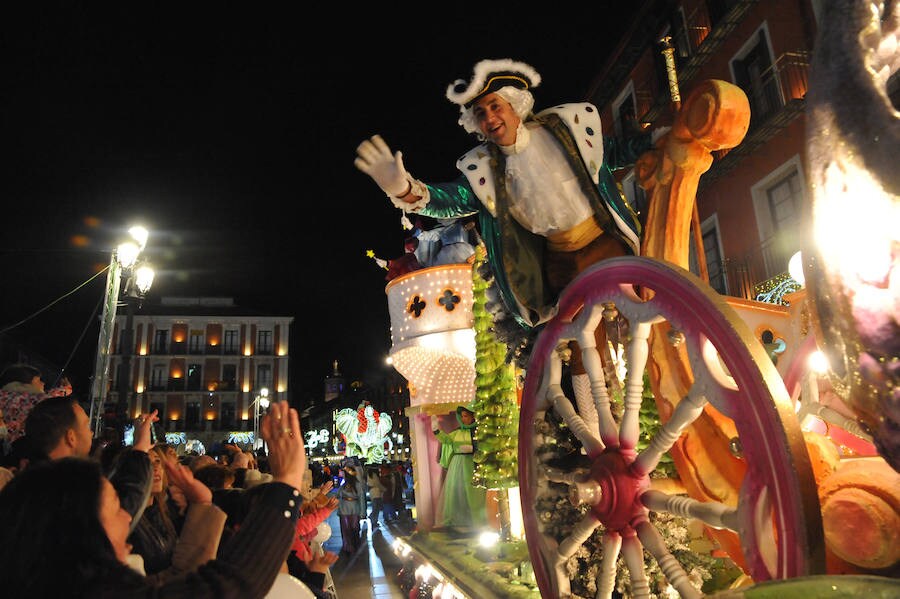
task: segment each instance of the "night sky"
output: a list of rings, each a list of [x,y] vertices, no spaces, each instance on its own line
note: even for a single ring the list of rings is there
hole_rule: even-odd
[[[77,392],[87,393],[99,332],[94,311],[104,292],[105,276],[89,279],[110,260],[112,249],[129,225],[140,222],[152,232],[146,251],[158,274],[147,301],[170,295],[234,297],[239,306],[295,317],[291,344],[294,397],[319,393],[335,358],[351,381],[378,371],[391,347],[383,271],[365,253],[369,248],[385,260],[402,255],[404,235],[399,214],[373,182],[352,165],[358,143],[380,132],[394,150],[403,150],[406,169],[426,182],[455,179],[455,159],[476,142],[457,125],[458,108],[444,98],[447,84],[470,76],[472,66],[482,58],[511,58],[532,64],[545,80],[534,92],[537,110],[562,102],[582,100],[625,26],[609,12],[592,16],[516,17],[506,8],[473,7],[472,16],[442,16],[438,21],[415,18],[414,13],[392,6],[368,13],[344,3],[332,12],[302,12],[284,3],[41,3],[40,9],[4,9],[2,29],[5,68],[1,90],[3,228],[0,327],[10,334],[66,368]]]

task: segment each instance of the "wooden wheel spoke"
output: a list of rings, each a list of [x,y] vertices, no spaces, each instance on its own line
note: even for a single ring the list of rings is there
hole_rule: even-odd
[[[603,538],[601,543],[603,554],[599,573],[597,579],[597,591],[594,599],[610,599],[615,589],[616,564],[621,550],[622,542],[622,536],[613,531],[607,531]]]
[[[581,351],[581,359],[587,375],[587,385],[580,375],[573,378],[573,388],[580,413],[597,427],[604,444],[608,446],[617,442],[617,429],[611,413],[605,375],[600,354],[596,345],[595,332],[603,320],[603,305],[596,303],[584,308],[569,327],[577,341]]]
[[[635,527],[636,531],[641,543],[653,556],[668,581],[678,592],[682,599],[699,599],[702,595],[691,583],[686,572],[678,561],[668,550],[658,530],[649,522],[645,520]]]
[[[590,399],[591,405],[585,408],[596,417],[597,425],[601,439],[605,446],[618,446],[618,427],[613,417],[604,369],[600,355],[596,347],[593,329],[589,329],[589,335],[579,335],[579,344],[585,343],[590,345],[582,345],[582,362],[586,371],[589,385],[586,390],[580,387],[584,384],[579,377],[573,377],[573,387],[577,397],[586,395]],[[579,411],[583,406],[579,401]],[[596,323],[587,325],[596,327]]]
[[[631,595],[636,599],[647,599],[650,595],[649,582],[646,575],[643,557],[643,548],[639,539],[633,535],[623,537],[622,548],[622,556],[629,573],[631,581]]]
[[[663,455],[670,450],[681,434],[683,430],[699,417],[707,403],[705,397],[701,397],[691,394],[678,404],[672,416],[651,439],[649,446],[641,452],[632,466],[633,471],[640,475],[648,474],[655,469]]]
[[[560,556],[567,559],[573,555],[588,539],[600,524],[600,521],[589,510],[582,519],[576,523],[569,535],[561,541],[557,550]]]
[[[575,437],[580,441],[588,455],[595,455],[601,452],[604,447],[603,443],[594,433],[580,415],[577,414],[571,402],[565,395],[560,385],[555,384],[550,387],[548,395],[555,411],[564,421]]]
[[[649,338],[652,327],[649,322],[632,324],[632,337],[626,348],[628,371],[625,384],[624,412],[620,426],[619,435],[619,443],[622,448],[633,449],[637,444],[640,432],[639,412],[643,398],[644,384],[644,370],[646,366],[649,353]]]
[[[533,563],[541,596],[560,598],[586,591],[584,575],[569,579],[576,553],[582,546],[591,550],[590,567],[596,570],[596,598],[613,597],[616,585],[627,584],[630,597],[646,597],[666,580],[681,597],[701,597],[681,562],[681,549],[665,546],[671,535],[658,522],[690,518],[700,520],[738,566],[757,581],[821,572],[823,536],[814,480],[791,400],[771,359],[738,314],[711,289],[687,273],[659,260],[624,257],[606,260],[577,278],[560,296],[558,316],[548,322],[535,343],[521,405],[519,466],[524,511],[536,505],[524,518]],[[565,348],[577,340],[585,373],[563,381]],[[649,377],[660,421],[643,423],[639,417]],[[615,369],[596,327],[607,325],[616,322],[614,355],[621,361]],[[649,478],[670,452],[679,476],[668,479]],[[639,453],[635,451],[647,426],[654,431]],[[619,391],[624,397],[624,412],[619,417]]]
[[[709,526],[718,529],[728,529],[736,532],[739,527],[738,510],[718,502],[701,502],[687,496],[671,495],[655,490],[649,490],[641,496],[642,505],[655,512],[666,512],[680,516],[699,519]]]

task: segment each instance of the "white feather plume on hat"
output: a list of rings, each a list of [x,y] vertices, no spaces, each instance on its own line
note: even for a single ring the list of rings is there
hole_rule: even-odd
[[[535,69],[528,64],[510,59],[485,59],[477,63],[473,69],[473,76],[469,82],[459,78],[447,87],[446,96],[451,102],[459,105],[465,109],[475,100],[485,94],[507,85],[527,90],[540,84],[541,78]]]

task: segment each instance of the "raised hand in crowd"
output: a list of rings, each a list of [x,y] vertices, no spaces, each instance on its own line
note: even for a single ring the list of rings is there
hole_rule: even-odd
[[[333,552],[329,551],[323,551],[319,553],[314,553],[312,557],[306,563],[309,570],[313,572],[324,573],[339,559],[339,556]]]
[[[163,463],[169,478],[169,483],[170,487],[174,485],[179,489],[188,503],[211,504],[213,496],[212,490],[202,482],[194,477],[193,471],[187,466],[182,464],[166,455],[163,459]]]
[[[135,421],[133,447],[144,452],[148,452],[153,445],[151,431],[153,423],[158,422],[158,410],[154,410],[148,414],[141,414]]]
[[[299,490],[303,488],[303,480],[307,467],[307,459],[299,422],[299,416],[297,410],[289,407],[288,402],[282,401],[270,404],[269,412],[264,416],[260,427],[262,436],[269,448],[268,462],[270,471],[273,476],[274,481],[285,483]]]

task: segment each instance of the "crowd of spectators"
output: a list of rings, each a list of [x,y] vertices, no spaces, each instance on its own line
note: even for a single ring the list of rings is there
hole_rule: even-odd
[[[322,542],[332,534],[326,520],[339,506],[333,493],[334,479],[316,481],[308,469],[298,413],[285,402],[273,402],[260,427],[269,452],[265,459],[235,445],[227,445],[219,455],[178,455],[172,446],[150,441],[156,412],[142,414],[135,420],[133,445],[94,439],[88,416],[66,381],[46,392],[39,369],[16,363],[0,372],[0,561],[0,585],[4,597],[124,597],[257,598],[286,596],[329,599],[330,569],[339,556],[322,548]]]

